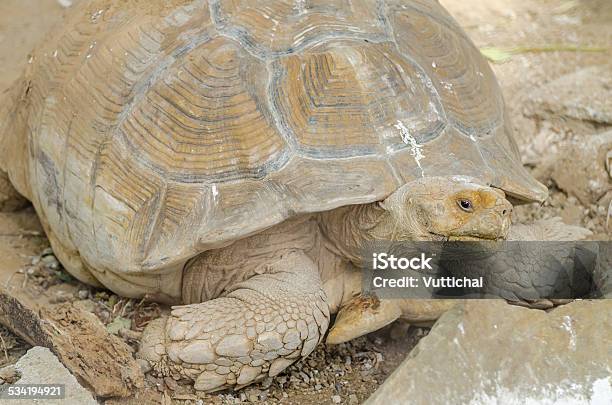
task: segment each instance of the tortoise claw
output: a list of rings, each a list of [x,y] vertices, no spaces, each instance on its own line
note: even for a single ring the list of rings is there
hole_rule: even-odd
[[[374,296],[358,296],[340,309],[335,322],[328,335],[326,341],[329,344],[339,344],[369,333],[377,330],[393,322],[401,316],[401,311],[394,301],[390,300],[381,300]]]

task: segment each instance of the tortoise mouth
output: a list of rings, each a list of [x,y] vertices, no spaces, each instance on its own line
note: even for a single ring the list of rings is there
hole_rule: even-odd
[[[464,236],[451,236],[446,240],[453,241],[496,241],[505,239],[501,237],[494,238],[496,237],[489,237],[491,238],[485,237]]]
[[[428,232],[432,241],[493,241],[504,240],[504,237],[482,237],[462,235],[445,235],[439,234],[429,231]]]
[[[446,241],[450,240],[448,238],[450,237],[443,235],[439,234],[429,231],[427,231],[432,241]]]

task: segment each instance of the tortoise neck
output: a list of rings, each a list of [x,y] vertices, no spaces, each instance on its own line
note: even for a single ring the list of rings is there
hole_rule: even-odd
[[[389,213],[379,206],[377,202],[368,204],[352,205],[341,207],[331,211],[324,212],[320,214],[320,225],[323,233],[331,243],[333,249],[336,253],[349,260],[356,265],[361,265],[363,249],[369,241],[377,239],[375,230],[379,224],[388,221]]]

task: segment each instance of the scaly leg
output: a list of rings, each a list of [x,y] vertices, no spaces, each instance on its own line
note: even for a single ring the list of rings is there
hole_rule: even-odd
[[[275,376],[295,361],[310,354],[321,340],[327,329],[329,321],[329,309],[316,264],[301,251],[284,251],[269,263],[266,269],[246,280],[233,285],[222,297],[201,303],[174,307],[170,317],[152,322],[145,330],[139,357],[149,361],[155,370],[163,374],[192,378],[196,390],[211,392],[231,387],[240,388],[269,376]]]

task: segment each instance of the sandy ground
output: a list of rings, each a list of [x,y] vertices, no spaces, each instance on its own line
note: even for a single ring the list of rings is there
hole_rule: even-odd
[[[534,92],[566,74],[591,66],[608,66],[603,71],[612,75],[610,66],[611,52],[540,52],[517,54],[505,63],[492,65],[503,89],[516,132],[516,137],[528,165],[551,188],[551,196],[545,204],[520,207],[515,215],[517,220],[562,216],[565,222],[589,228],[593,233],[592,239],[610,240],[610,233],[606,226],[606,201],[581,202],[560,187],[538,167],[550,149],[538,149],[537,140],[543,138],[559,142],[570,139],[579,141],[611,127],[602,124],[556,116],[554,111],[539,111],[529,101]],[[201,398],[204,403],[231,403],[249,401],[316,404],[337,402],[353,404],[360,403],[374,391],[428,330],[421,328],[407,328],[397,325],[341,346],[319,348],[307,359],[293,366],[281,377],[236,393],[224,393]],[[540,1],[516,0],[441,0],[479,47],[547,46],[565,44],[585,46],[609,46],[612,42],[612,1],[544,0]],[[52,259],[45,259],[48,244],[31,208],[15,214],[0,214],[0,275],[0,283],[11,288],[28,288],[33,295],[44,294],[51,300],[79,300],[107,325],[123,313],[119,309],[136,305],[113,295],[79,284],[63,272]],[[18,76],[27,61],[29,52],[44,36],[49,27],[60,20],[65,11],[56,0],[1,0],[0,5],[0,92]],[[173,382],[148,377],[148,388],[134,403],[170,403],[172,398],[183,398],[172,402],[196,403],[197,398],[188,389]],[[27,346],[1,328],[0,364],[14,362],[23,352]],[[132,322],[132,329],[138,332],[146,321]],[[590,179],[575,177],[574,182],[583,183]],[[158,313],[160,309],[149,308],[147,314]]]
[[[0,5],[0,89],[6,89],[20,74],[27,61],[29,53],[43,39],[46,32],[60,20],[66,9],[60,6],[56,0],[1,0]]]

